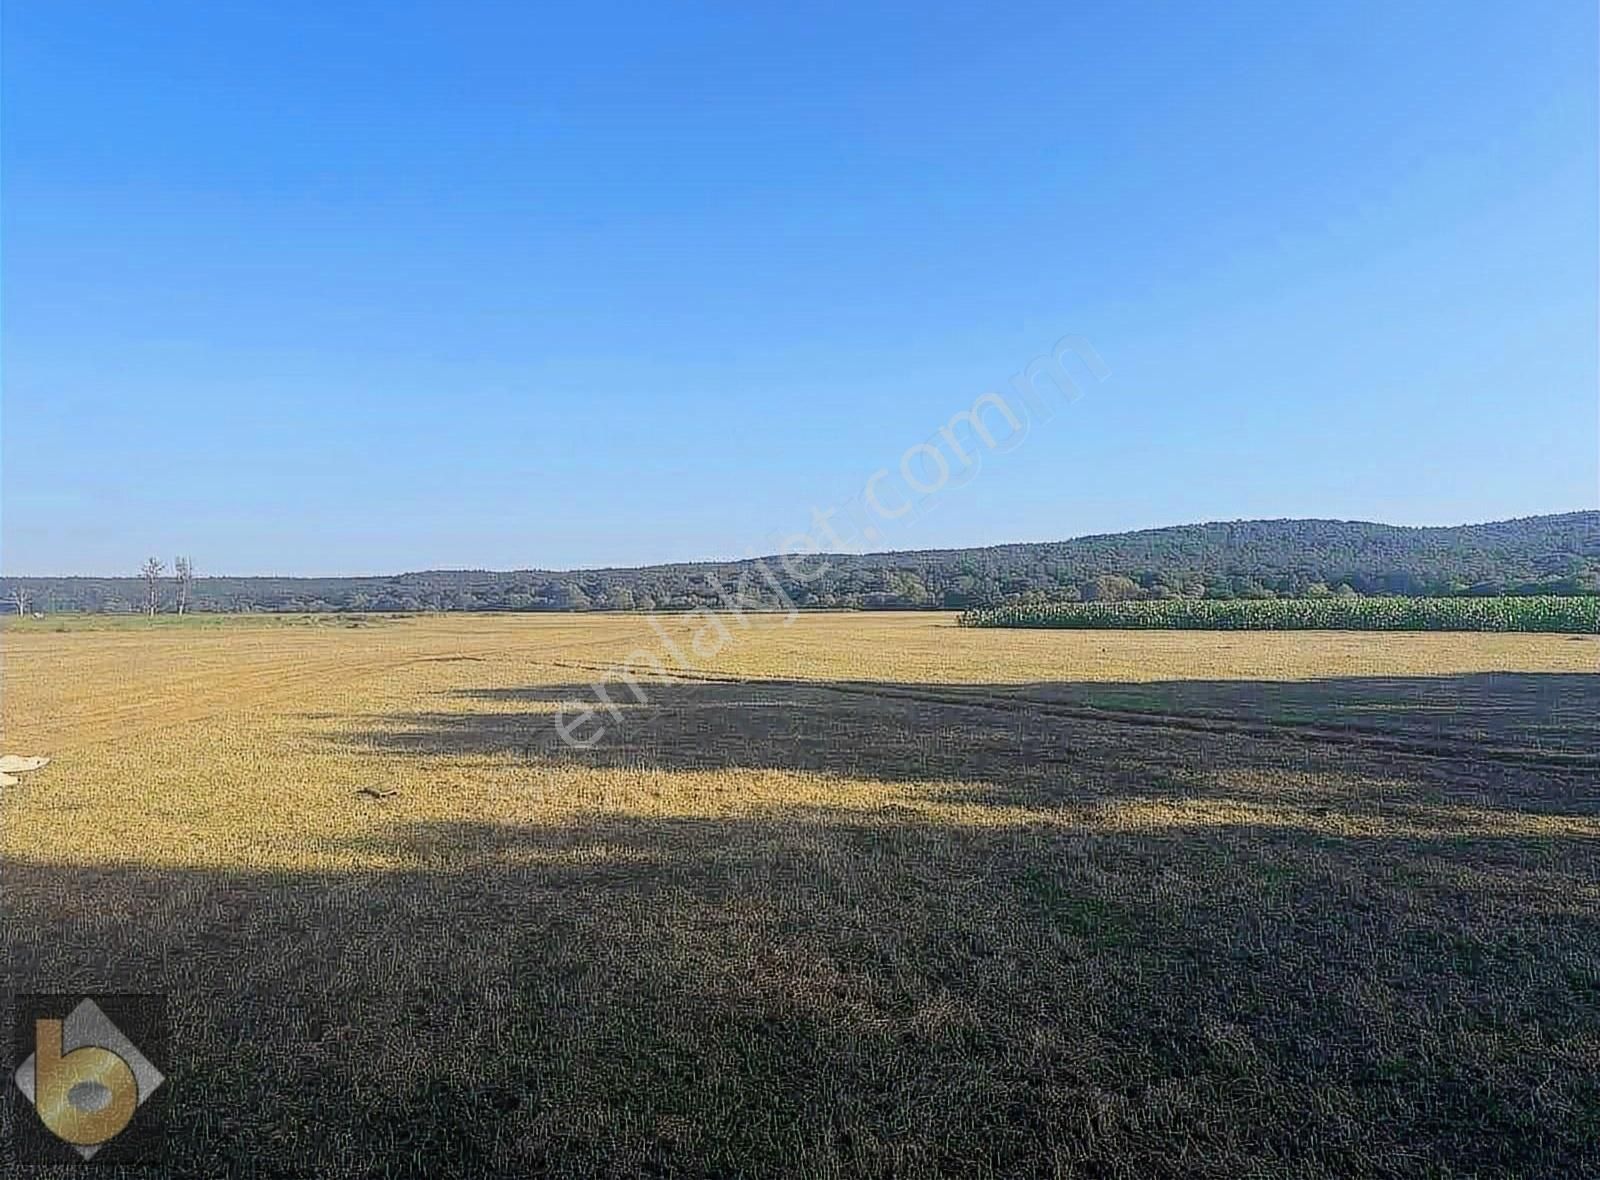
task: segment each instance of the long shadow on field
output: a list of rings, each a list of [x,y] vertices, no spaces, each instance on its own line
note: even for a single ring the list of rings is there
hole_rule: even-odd
[[[534,767],[567,766],[675,771],[800,770],[893,784],[911,782],[964,784],[970,801],[1027,808],[1104,797],[1298,796],[1349,803],[1353,793],[1382,801],[1401,764],[1422,800],[1447,799],[1558,813],[1586,807],[1600,789],[1600,674],[1493,674],[1432,678],[1347,678],[1302,682],[1241,681],[960,685],[854,682],[650,682],[606,687],[615,711],[600,706],[594,686],[575,684],[461,690],[442,698],[451,707],[379,719],[337,740],[363,748],[427,758],[506,753]],[[557,731],[563,717],[570,735],[589,746],[570,744]]]
[[[1592,837],[1346,837],[1291,826],[1105,831],[1082,825],[971,826],[824,808],[779,808],[730,819],[582,817],[556,825],[435,823],[393,826],[339,848],[349,870],[303,874],[63,867],[11,860],[4,868],[4,932],[12,987],[26,991],[165,991],[171,1007],[168,1131],[171,1174],[462,1175],[1244,1175],[1263,1168],[1304,1177],[1383,1174],[1586,1175],[1599,1163],[1600,931]]]
[[[1310,725],[1444,737],[1510,740],[1551,748],[1600,753],[1600,673],[1487,673],[1432,676],[1384,677],[1334,677],[1300,681],[1183,679],[1140,682],[1099,681],[983,684],[765,680],[728,682],[680,681],[670,685],[640,680],[648,702],[660,705],[663,687],[730,688],[753,691],[729,694],[771,702],[773,692],[820,689],[1005,704],[1009,702],[1042,703],[1167,716]],[[461,689],[449,695],[457,701],[599,704],[593,683]],[[626,683],[608,681],[607,696],[624,709],[639,704]]]
[[[169,1143],[171,1175],[471,1176],[598,1175],[1306,1176],[1600,1175],[1600,792],[1585,765],[1500,757],[1526,751],[1588,755],[1599,676],[1223,685],[1208,699],[1169,685],[658,684],[593,748],[571,750],[554,737],[548,702],[585,695],[585,686],[456,695],[435,712],[375,720],[354,748],[427,766],[487,752],[508,808],[518,786],[575,785],[641,768],[675,782],[690,813],[707,771],[816,771],[795,799],[734,801],[727,816],[654,816],[574,809],[557,822],[386,822],[378,800],[365,834],[332,842],[311,817],[302,844],[272,853],[342,867],[317,873],[59,866],[11,858],[0,869],[0,912],[10,991],[164,991],[171,1007]],[[1541,748],[1529,726],[1564,719],[1574,728]],[[1312,721],[1266,715],[1291,692]],[[1453,729],[1419,706],[1463,701]],[[1228,724],[1189,727],[1203,706]],[[1382,716],[1372,733],[1349,718]]]

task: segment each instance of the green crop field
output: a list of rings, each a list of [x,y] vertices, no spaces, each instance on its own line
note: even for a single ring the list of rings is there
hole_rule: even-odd
[[[1379,598],[1345,597],[1309,599],[1217,600],[1187,599],[1013,605],[967,611],[959,620],[962,626],[1000,628],[1248,630],[1490,631],[1494,632],[1600,633],[1600,597],[1530,597]]]

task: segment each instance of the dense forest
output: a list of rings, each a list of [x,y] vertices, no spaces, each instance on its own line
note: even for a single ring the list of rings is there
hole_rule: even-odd
[[[720,562],[573,571],[432,571],[384,577],[196,577],[189,609],[230,612],[481,610],[682,610],[723,605],[851,609],[971,608],[1007,604],[1124,600],[1313,598],[1334,595],[1472,596],[1600,594],[1600,512],[1588,511],[1458,527],[1420,528],[1325,520],[1271,520],[1197,524],[1050,542],[963,549]],[[9,578],[0,583],[0,594],[14,611],[20,591],[27,612],[132,612],[145,609],[149,589],[144,578]],[[160,609],[172,609],[171,589],[159,591]]]

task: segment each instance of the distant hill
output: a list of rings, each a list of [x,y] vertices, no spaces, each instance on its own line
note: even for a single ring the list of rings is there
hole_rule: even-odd
[[[964,608],[1008,602],[1177,597],[1244,598],[1346,594],[1600,594],[1600,512],[1586,511],[1465,526],[1422,528],[1333,520],[1262,520],[1195,524],[1042,543],[807,558],[795,567],[802,574],[825,562],[821,577],[795,577],[775,558],[574,571],[427,571],[379,578],[202,577],[195,584],[195,608],[210,611],[592,610],[681,609],[719,605],[742,584],[746,605],[784,606],[784,596],[800,607],[877,609]],[[113,578],[16,578],[0,580],[0,593],[9,603],[14,588],[24,588],[34,610],[134,611],[144,599],[144,584],[136,577]]]

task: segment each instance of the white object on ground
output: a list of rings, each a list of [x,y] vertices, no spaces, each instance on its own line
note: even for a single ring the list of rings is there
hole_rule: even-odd
[[[50,759],[44,756],[35,756],[27,757],[7,754],[0,757],[0,786],[15,786],[19,781],[14,774],[40,769],[49,763]]]

